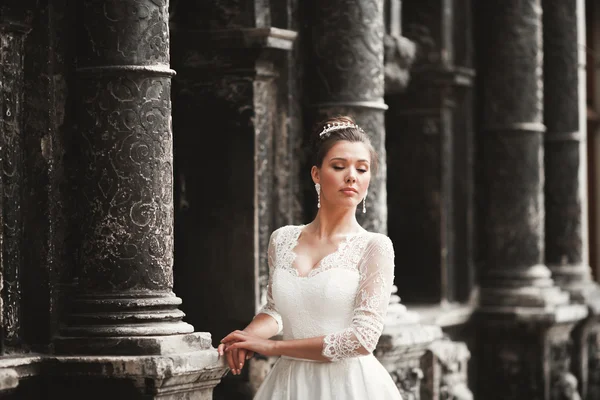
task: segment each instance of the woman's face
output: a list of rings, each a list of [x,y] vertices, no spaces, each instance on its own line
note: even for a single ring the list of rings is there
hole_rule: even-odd
[[[371,176],[370,159],[370,153],[367,147],[361,142],[337,141],[324,157],[321,168],[313,167],[312,172],[314,182],[321,184],[321,204],[344,207],[356,207],[365,196],[369,185]]]

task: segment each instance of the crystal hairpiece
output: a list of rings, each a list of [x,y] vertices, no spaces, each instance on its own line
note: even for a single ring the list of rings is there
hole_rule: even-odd
[[[349,122],[345,122],[339,123],[340,122],[335,122],[331,124],[327,124],[324,128],[319,134],[320,138],[324,138],[328,137],[331,132],[342,129],[353,128],[359,129],[361,131],[363,130],[356,124],[354,124]]]

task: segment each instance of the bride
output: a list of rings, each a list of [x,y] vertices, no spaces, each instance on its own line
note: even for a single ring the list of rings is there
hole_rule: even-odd
[[[310,172],[318,195],[318,211],[314,220],[307,225],[282,227],[272,233],[268,250],[269,274],[267,302],[245,329],[232,332],[222,339],[218,349],[220,355],[225,356],[233,374],[239,374],[245,363],[255,353],[280,357],[258,390],[255,400],[308,400],[331,399],[357,400],[374,399],[380,400],[401,399],[399,392],[389,374],[372,353],[380,337],[394,278],[394,251],[390,240],[386,235],[364,231],[355,218],[356,209],[362,201],[362,211],[366,212],[366,196],[372,172],[377,166],[377,156],[366,134],[348,116],[326,120],[315,133],[314,164]],[[283,340],[269,340],[281,332]]]

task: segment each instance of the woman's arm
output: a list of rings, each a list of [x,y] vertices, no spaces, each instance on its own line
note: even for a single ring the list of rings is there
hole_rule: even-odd
[[[251,335],[264,339],[268,339],[276,335],[282,331],[283,325],[281,316],[276,308],[272,293],[273,276],[276,254],[276,238],[278,234],[278,229],[272,233],[269,241],[268,250],[268,258],[269,276],[266,295],[267,299],[266,303],[250,323],[243,331]],[[228,364],[233,374],[239,374],[244,365],[245,361],[253,356],[253,351],[246,349],[234,350],[226,354]],[[224,356],[226,349],[224,339],[218,347],[219,356]]]
[[[267,356],[285,356],[320,361],[331,361],[322,354],[325,336],[304,339],[286,340],[270,340],[255,336],[244,331],[234,331],[225,337],[222,342],[225,344],[225,352],[234,352],[238,350],[244,349]]]
[[[336,361],[346,358],[370,354],[375,348],[382,331],[394,277],[394,255],[392,243],[386,236],[380,235],[368,246],[364,258],[359,265],[361,276],[361,283],[356,298],[353,319],[349,327],[341,331],[324,336],[303,339],[279,341],[268,340],[250,335],[246,332],[236,330],[222,340],[226,345],[226,351],[240,349],[245,349],[269,356],[286,356],[321,361]]]
[[[271,316],[261,312],[257,314],[251,322],[243,331],[255,336],[265,339],[269,339],[279,333],[280,327],[277,321]]]

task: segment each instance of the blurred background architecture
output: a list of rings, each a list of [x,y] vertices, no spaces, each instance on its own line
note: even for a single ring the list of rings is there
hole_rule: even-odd
[[[1,319],[0,396],[11,399],[80,398],[93,399],[250,399],[274,361],[258,355],[241,376],[231,376],[213,346],[228,332],[245,326],[265,300],[267,275],[266,248],[271,231],[283,225],[309,222],[316,212],[316,197],[310,180],[306,141],[314,124],[327,115],[351,114],[368,133],[381,156],[381,167],[370,188],[366,214],[358,216],[364,228],[389,234],[396,251],[396,280],[385,330],[376,352],[407,400],[600,399],[600,166],[600,4],[590,0],[169,0],[4,0],[0,5],[0,250]]]

